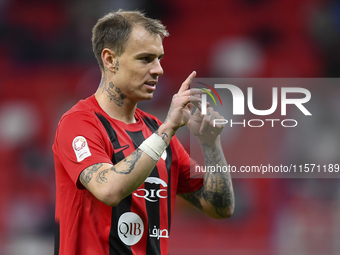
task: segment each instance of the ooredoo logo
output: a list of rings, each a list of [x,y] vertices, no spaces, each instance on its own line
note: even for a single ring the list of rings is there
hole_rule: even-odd
[[[138,214],[131,212],[127,212],[123,214],[119,217],[117,229],[120,240],[125,244],[130,246],[135,244],[141,240],[144,230],[144,225],[142,220]]]

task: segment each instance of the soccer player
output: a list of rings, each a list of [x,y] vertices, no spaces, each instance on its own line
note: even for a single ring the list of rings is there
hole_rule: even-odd
[[[176,130],[189,123],[191,132],[199,138],[206,165],[227,165],[220,143],[220,136],[223,126],[212,127],[213,118],[223,118],[209,106],[206,115],[202,116],[198,109],[190,119],[190,107],[193,102],[199,109],[201,89],[189,89],[190,80],[194,78],[197,73],[190,74],[173,97],[169,111],[164,123],[137,108],[138,101],[152,99],[159,78],[163,73],[160,61],[164,54],[162,39],[169,34],[160,21],[149,18],[137,11],[121,11],[112,12],[100,19],[94,27],[92,37],[93,49],[101,70],[102,78],[96,93],[88,98],[79,102],[62,116],[58,126],[53,147],[55,161],[56,181],[56,233],[55,254],[65,255],[132,254],[168,254],[168,244],[171,220],[176,194],[187,200],[206,214],[214,218],[223,218],[230,217],[234,208],[234,197],[230,173],[205,173],[204,178],[190,178],[190,165],[195,164],[175,136]]]

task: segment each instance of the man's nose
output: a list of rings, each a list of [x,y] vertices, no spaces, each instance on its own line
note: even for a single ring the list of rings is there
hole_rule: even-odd
[[[163,73],[163,69],[162,67],[159,59],[155,59],[154,64],[153,64],[151,69],[150,70],[150,74],[152,75],[157,74],[157,76],[161,76]]]

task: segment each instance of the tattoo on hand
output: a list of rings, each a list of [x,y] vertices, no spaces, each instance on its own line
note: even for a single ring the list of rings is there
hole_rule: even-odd
[[[114,85],[111,81],[106,89],[108,100],[115,103],[120,107],[123,105],[123,101],[126,97],[126,95],[122,93],[121,92],[120,88],[116,87]],[[115,89],[113,88],[115,87]]]
[[[86,187],[87,185],[91,180],[93,176],[93,174],[97,172],[103,165],[102,163],[98,163],[91,166],[82,171],[79,178],[81,183]]]
[[[130,174],[134,168],[136,164],[139,160],[140,159],[143,152],[143,151],[138,148],[137,148],[135,152],[133,153],[128,157],[130,159],[125,158],[123,161],[124,165],[123,170],[119,170],[117,169],[113,166],[110,170],[111,170],[119,174]]]

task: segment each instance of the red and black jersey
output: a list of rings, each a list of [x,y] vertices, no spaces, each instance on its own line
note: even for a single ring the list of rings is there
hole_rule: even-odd
[[[94,197],[78,180],[80,173],[89,166],[99,163],[109,163],[114,165],[132,153],[147,138],[156,131],[161,123],[158,119],[137,109],[135,113],[136,123],[128,124],[111,118],[101,109],[93,95],[85,100],[79,102],[62,117],[59,123],[53,147],[55,161],[56,183],[56,233],[55,254],[79,254],[83,255],[104,254],[112,255],[133,254],[143,255],[148,254],[168,254],[168,241],[170,233],[171,218],[177,193],[186,193],[195,191],[203,185],[202,180],[190,178],[190,166],[193,162],[176,137],[173,137],[168,147],[149,176],[140,187],[114,207],[109,207]]]

